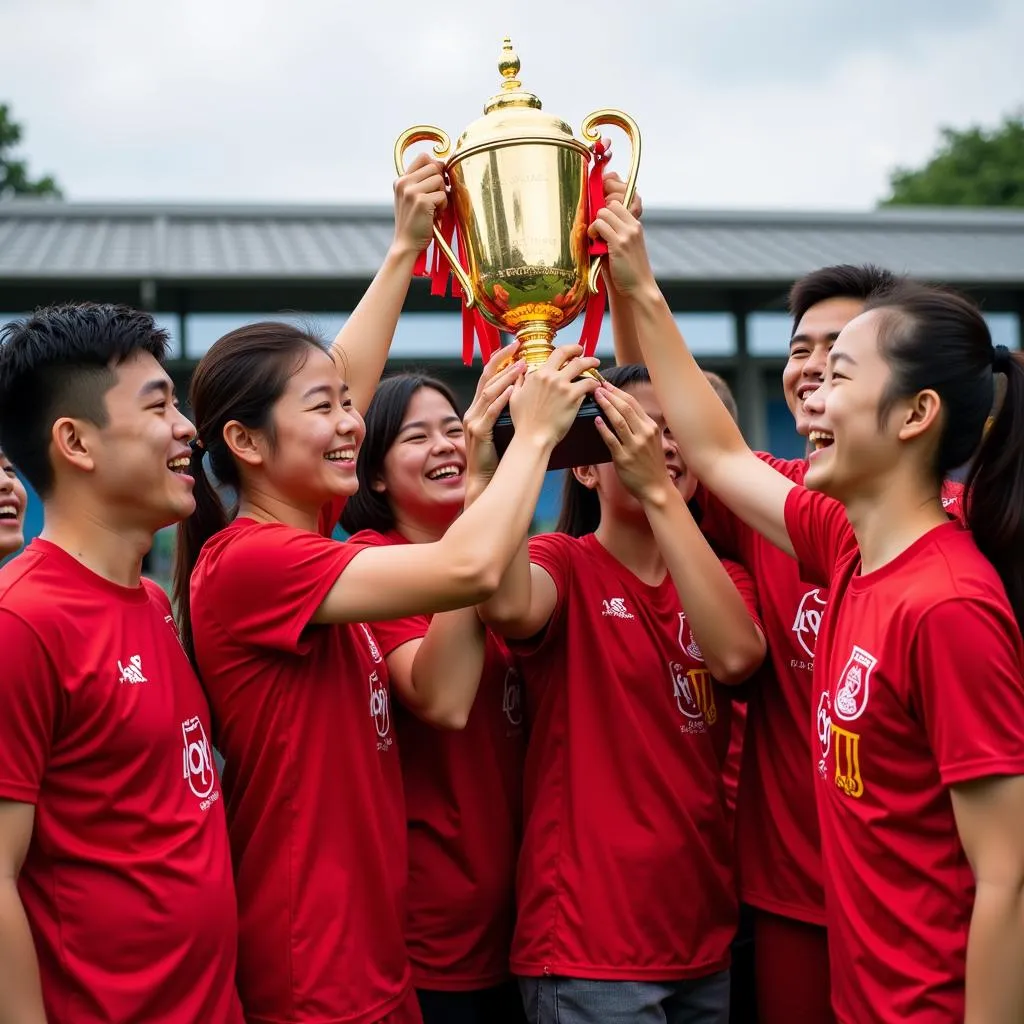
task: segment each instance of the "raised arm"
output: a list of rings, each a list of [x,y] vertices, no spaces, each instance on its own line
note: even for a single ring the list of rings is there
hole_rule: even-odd
[[[597,425],[610,449],[620,480],[641,503],[709,671],[716,680],[727,685],[743,682],[763,662],[766,652],[765,639],[720,560],[710,548],[669,474],[660,430],[632,395],[605,384],[595,393],[604,415]]]
[[[34,823],[34,805],[0,799],[0,1024],[46,1024],[37,958],[30,929],[17,886],[17,882],[31,839]]]
[[[968,939],[966,977],[966,1024],[1017,1024],[1024,1019],[1024,776],[998,776],[951,787],[952,802],[960,838],[975,875],[976,889]]]
[[[607,289],[616,365],[640,364],[644,361],[631,308],[629,304],[619,293],[606,260],[602,271]],[[622,202],[625,196],[626,184],[615,172],[604,176],[605,202]],[[628,210],[639,220],[642,215],[642,201],[639,193],[635,193]]]
[[[340,366],[343,378],[347,381],[356,408],[363,414],[368,407],[384,369],[392,339],[408,292],[417,255],[430,243],[435,214],[447,204],[441,163],[422,153],[410,167],[409,171],[395,182],[395,228],[394,239],[377,274],[332,344],[331,353]]]
[[[756,457],[687,348],[650,267],[640,223],[619,202],[612,202],[600,212],[591,229],[608,243],[611,271],[619,296],[629,305],[642,353],[666,419],[679,446],[682,458],[707,488],[717,495],[734,513],[786,552],[794,554],[784,520],[785,501],[794,484]]]
[[[576,379],[583,370],[597,366],[597,360],[583,358],[578,345],[556,349],[545,366],[520,378],[514,386],[508,382],[523,371],[517,362],[487,388],[489,401],[510,401],[516,432],[489,485],[438,542],[366,549],[354,557],[313,616],[313,622],[373,621],[452,609],[480,603],[492,595],[530,526],[551,452],[571,424],[583,399],[597,384],[590,378]]]

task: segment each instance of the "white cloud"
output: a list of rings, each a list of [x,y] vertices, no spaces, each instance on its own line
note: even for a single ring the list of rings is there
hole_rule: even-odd
[[[864,208],[882,196],[892,165],[920,163],[934,149],[939,124],[993,123],[1024,100],[1018,66],[1024,35],[1024,4],[1011,0],[980,3],[864,0],[856,7],[821,4],[819,0],[747,0],[727,5],[648,0],[626,6],[606,0],[521,0],[510,6],[459,0],[431,8],[404,0],[381,0],[373,5],[321,0],[178,0],[160,5],[119,0],[1,0],[5,94],[26,129],[26,152],[35,173],[54,172],[71,197],[81,199],[187,199],[386,202],[390,197],[392,144],[399,131],[419,121],[435,122],[454,135],[481,112],[482,102],[497,88],[496,58],[502,34],[512,32],[523,61],[522,82],[574,126],[594,107],[619,106],[633,114],[645,134],[641,187],[648,204],[666,206]]]

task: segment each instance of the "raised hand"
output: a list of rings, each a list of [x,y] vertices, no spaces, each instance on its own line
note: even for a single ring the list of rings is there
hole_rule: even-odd
[[[659,500],[674,489],[667,465],[661,429],[645,412],[633,396],[604,382],[595,393],[595,399],[605,416],[596,419],[596,426],[609,448],[619,477],[625,487],[642,502]]]
[[[394,246],[399,249],[417,253],[425,249],[431,240],[435,216],[446,207],[448,201],[443,174],[443,164],[426,154],[420,154],[412,163],[406,173],[394,182],[395,227]]]
[[[624,201],[626,189],[626,184],[618,174],[613,171],[604,176],[604,194],[606,205],[617,201],[620,205],[624,205]],[[642,217],[643,205],[640,193],[634,190],[634,196],[628,208],[629,212],[638,220]]]
[[[628,294],[648,285],[656,287],[656,283],[645,246],[643,230],[637,218],[618,201],[614,200],[601,210],[588,230],[592,237],[601,237],[608,245],[610,270],[614,286],[621,294]]]
[[[597,368],[598,359],[583,356],[579,345],[567,345],[555,349],[544,364],[521,378],[510,399],[510,408],[517,435],[530,435],[543,445],[553,446],[564,437],[572,424],[584,398],[596,389],[598,382],[594,377],[579,377],[585,370]]]
[[[493,475],[498,463],[498,457],[493,440],[493,429],[497,419],[508,403],[516,383],[525,374],[526,362],[517,358],[519,343],[515,341],[512,345],[501,348],[493,355],[485,366],[478,382],[474,399],[464,417],[467,449],[467,496],[482,489]]]

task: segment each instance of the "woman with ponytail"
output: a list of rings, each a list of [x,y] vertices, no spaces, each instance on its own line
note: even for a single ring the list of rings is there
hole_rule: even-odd
[[[425,1024],[508,1024],[523,1020],[521,999],[509,973],[509,954],[514,915],[514,883],[521,824],[522,767],[525,748],[520,677],[501,639],[485,630],[474,607],[433,615],[419,615],[371,623],[398,702],[393,717],[400,752],[408,821],[409,881],[406,943]],[[436,543],[482,491],[496,464],[486,401],[479,390],[462,424],[452,392],[442,382],[426,376],[401,374],[382,381],[366,415],[366,436],[357,461],[359,488],[344,510],[342,524],[356,544],[402,546]]]
[[[443,536],[433,543],[378,547],[330,540],[328,534],[357,485],[356,460],[365,427],[333,362],[311,336],[284,324],[257,324],[219,339],[196,368],[190,395],[198,432],[197,462],[207,452],[213,474],[237,495],[237,510],[226,512],[204,472],[197,472],[197,514],[181,531],[182,565],[193,564],[184,634],[210,699],[216,744],[225,758],[224,785],[239,899],[239,991],[249,1022],[420,1021],[405,945],[406,826],[386,664],[368,622],[466,607],[488,597],[527,532],[551,451],[571,423],[592,381],[575,379],[595,363],[577,347],[561,348],[520,386],[521,360],[497,373],[493,362],[479,398],[491,419],[508,403],[517,426],[515,437],[489,484]]]
[[[1024,646],[1024,361],[994,345],[979,309],[951,291],[907,285],[869,299],[866,310],[844,327],[832,348],[823,385],[806,400],[812,450],[803,487],[784,477],[753,454],[709,387],[682,340],[650,269],[639,223],[619,204],[610,204],[591,228],[609,243],[612,273],[632,312],[647,365],[685,459],[706,487],[750,526],[799,559],[804,579],[830,588],[816,650],[815,776],[824,855],[833,1005],[840,1024],[1018,1022],[1024,1018],[1024,829]],[[967,530],[942,508],[943,478],[972,460],[965,493]],[[986,434],[997,374],[1007,377],[1006,395]]]
[[[626,366],[606,371],[607,423],[597,421],[615,463],[575,468],[569,475],[559,532],[532,538],[516,557],[497,593],[480,613],[521,658],[529,731],[524,790],[524,835],[518,876],[517,921],[511,957],[531,1024],[661,1021],[724,1024],[728,1020],[730,946],[737,926],[731,843],[721,770],[713,732],[720,715],[712,681],[735,685],[750,676],[766,655],[751,581],[739,566],[722,564],[708,546],[686,505],[696,486],[664,424],[644,367]]]

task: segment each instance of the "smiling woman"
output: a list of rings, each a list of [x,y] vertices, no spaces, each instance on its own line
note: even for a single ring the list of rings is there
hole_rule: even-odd
[[[24,523],[27,501],[27,493],[12,464],[0,448],[0,560],[16,552],[24,544]]]

